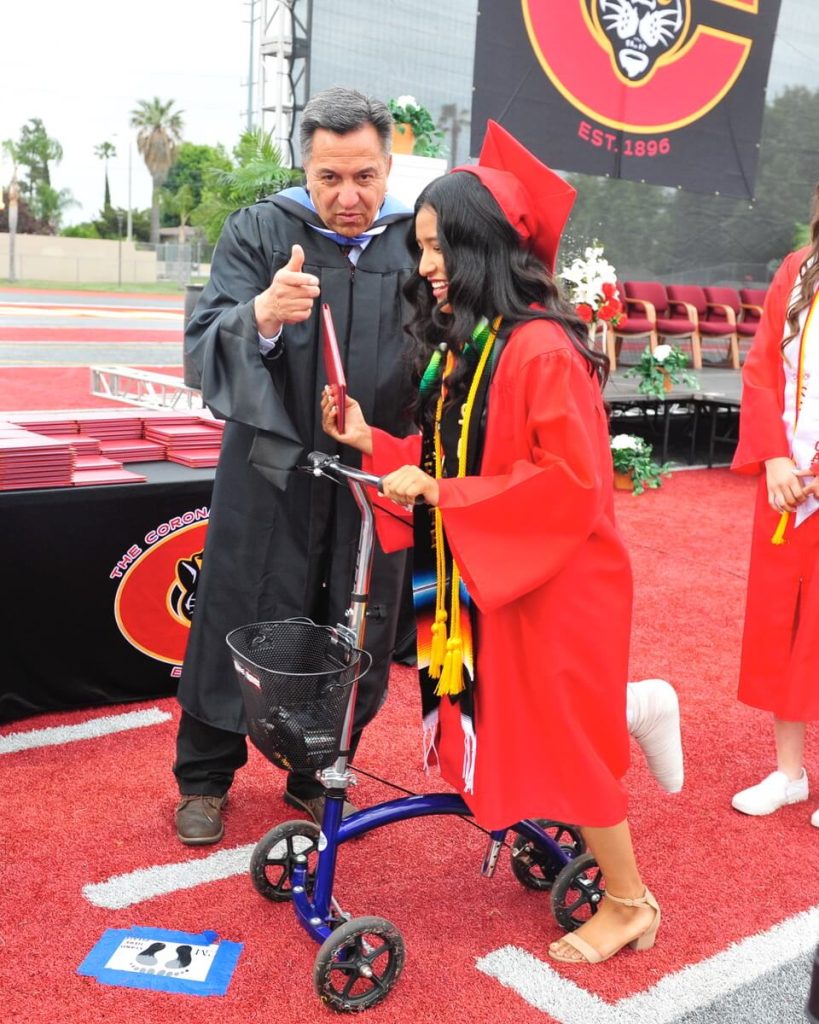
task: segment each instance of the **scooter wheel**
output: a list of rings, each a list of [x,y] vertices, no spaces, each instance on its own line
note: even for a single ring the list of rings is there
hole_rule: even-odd
[[[322,1001],[335,1012],[360,1012],[378,1004],[385,999],[400,976],[405,960],[404,942],[398,930],[386,919],[371,916],[351,919],[338,926],[322,944],[316,958],[313,976],[315,990]]]
[[[297,856],[303,855],[308,858],[307,892],[312,892],[320,831],[319,825],[305,820],[293,820],[276,825],[257,843],[251,856],[250,874],[253,885],[262,896],[272,901],[283,902],[292,900],[292,879]]]
[[[524,886],[535,891],[550,891],[557,876],[564,866],[552,853],[523,835],[518,835],[511,848],[511,869],[517,880]],[[534,819],[535,823],[541,827],[559,846],[568,857],[573,858],[585,851],[585,845],[580,830],[574,826],[552,820]]]
[[[560,872],[554,882],[551,893],[552,912],[559,925],[567,931],[576,930],[596,913],[604,893],[604,888],[602,872],[591,852],[586,852],[569,862]]]

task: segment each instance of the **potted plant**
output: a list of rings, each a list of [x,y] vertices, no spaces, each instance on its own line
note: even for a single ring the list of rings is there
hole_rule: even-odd
[[[436,125],[428,109],[418,103],[412,95],[405,95],[388,101],[388,106],[394,120],[393,143],[393,152],[410,153],[419,156],[436,157],[445,156],[445,147],[443,143],[444,134]]]
[[[686,371],[688,357],[676,346],[661,344],[653,350],[647,345],[641,356],[639,363],[625,371],[623,377],[639,377],[638,389],[640,393],[662,398],[671,390],[674,383],[683,383],[694,388],[700,387],[697,378]]]
[[[616,327],[625,319],[624,309],[617,286],[615,267],[603,257],[604,247],[596,240],[585,249],[583,255],[577,257],[559,275],[565,283],[568,296],[582,320],[589,325],[589,340],[594,341],[598,328],[602,326],[604,334],[603,350],[605,351],[605,332],[609,325]]]
[[[619,434],[611,437],[610,444],[614,473],[614,485],[616,489],[632,490],[635,495],[642,494],[646,488],[655,489],[661,485],[661,476],[670,474],[669,463],[659,464],[654,461],[652,445],[641,437],[627,434]]]

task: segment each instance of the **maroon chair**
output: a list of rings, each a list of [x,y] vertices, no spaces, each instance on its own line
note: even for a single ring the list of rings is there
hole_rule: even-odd
[[[683,302],[671,302],[664,284],[656,281],[624,281],[625,296],[630,300],[640,300],[651,305],[655,313],[658,338],[665,342],[681,342],[686,340],[690,342],[693,367],[698,369],[702,366],[700,346],[700,338],[695,307]]]
[[[739,295],[741,303],[742,315],[741,320],[745,323],[754,325],[754,331],[761,318],[763,305],[768,289],[739,289]]]
[[[725,286],[709,287],[704,288],[711,315],[717,321],[721,315],[720,307],[727,309],[733,312],[740,359],[742,355],[742,345],[743,341],[751,342],[757,330],[758,320],[746,320],[743,316],[742,302],[738,289]]]
[[[694,309],[701,347],[706,339],[710,341],[724,340],[728,343],[724,360],[735,369],[739,369],[739,355],[735,312],[728,306],[721,306],[718,310],[710,306],[704,288],[697,285],[671,285],[667,287],[671,305],[684,307],[687,312]]]
[[[617,327],[610,326],[606,327],[606,348],[611,370],[615,371],[624,341],[646,337],[652,352],[658,343],[656,316],[652,305],[639,299],[631,300],[626,296],[622,283],[617,282],[616,287],[624,309],[624,316]]]

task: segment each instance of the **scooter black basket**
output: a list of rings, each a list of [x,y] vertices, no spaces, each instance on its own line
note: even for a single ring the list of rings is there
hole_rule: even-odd
[[[351,688],[367,666],[368,656],[341,635],[337,629],[300,619],[250,624],[231,631],[227,637],[243,698],[251,741],[273,763],[286,770],[304,773],[317,771],[330,766],[339,757],[343,726]]]

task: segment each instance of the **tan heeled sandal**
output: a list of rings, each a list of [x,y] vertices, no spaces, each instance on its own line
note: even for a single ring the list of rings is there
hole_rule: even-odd
[[[648,950],[654,946],[661,918],[660,908],[647,886],[642,898],[620,898],[606,891],[603,896],[619,904],[632,907],[650,907],[654,912],[653,919],[646,929],[635,938],[623,943],[605,957],[578,934],[570,932],[562,936],[562,940],[579,952],[582,959],[561,956],[550,948],[548,952],[550,957],[557,961],[567,963],[582,963],[595,964],[603,962],[616,954],[627,945],[635,951]]]

